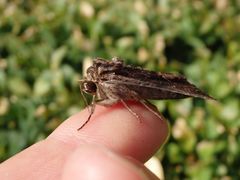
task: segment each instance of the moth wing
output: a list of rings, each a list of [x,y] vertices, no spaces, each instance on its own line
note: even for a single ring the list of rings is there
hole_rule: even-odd
[[[113,84],[112,83],[120,85],[125,85],[130,89],[138,93],[140,97],[141,97],[145,99],[176,99],[190,97],[194,97],[206,99],[214,99],[199,89],[194,85],[188,82],[185,77],[168,74],[159,74],[160,77],[161,75],[162,81],[161,79],[157,80],[157,79],[154,80],[146,78],[144,80],[132,78],[133,77],[118,76],[114,76],[114,75],[108,80],[104,82],[107,83]]]

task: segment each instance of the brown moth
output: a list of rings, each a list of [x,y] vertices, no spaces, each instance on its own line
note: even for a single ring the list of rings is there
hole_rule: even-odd
[[[115,57],[110,61],[108,61],[101,58],[97,58],[93,60],[93,65],[88,68],[86,77],[82,80],[80,80],[80,85],[81,91],[92,95],[93,97],[91,105],[90,115],[86,121],[78,130],[82,129],[87,123],[90,119],[93,113],[95,108],[95,104],[106,106],[112,105],[120,101],[130,112],[138,118],[138,115],[134,112],[131,109],[127,104],[126,101],[130,100],[137,101],[141,102],[144,106],[150,110],[159,117],[159,114],[154,111],[150,107],[147,99],[157,100],[164,99],[180,99],[189,97],[193,97],[205,99],[214,99],[199,89],[194,85],[188,82],[184,76],[180,75],[176,75],[169,73],[163,73],[145,70],[141,68],[137,67],[133,67],[129,65],[124,65],[123,60]]]

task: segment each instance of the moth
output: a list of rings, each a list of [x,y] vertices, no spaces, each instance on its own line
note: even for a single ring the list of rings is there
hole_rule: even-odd
[[[177,75],[170,73],[164,73],[145,70],[139,67],[134,67],[129,65],[125,65],[121,59],[114,57],[109,61],[101,58],[97,58],[93,60],[93,65],[88,68],[86,77],[80,81],[80,90],[93,96],[92,100],[89,118],[86,121],[78,130],[82,129],[89,121],[91,117],[94,112],[95,106],[97,104],[105,106],[110,106],[118,102],[122,102],[123,105],[134,115],[138,118],[138,115],[130,108],[126,102],[129,100],[141,102],[143,105],[154,113],[159,116],[159,114],[152,110],[147,100],[149,99],[153,100],[170,99],[180,99],[189,97],[193,97],[205,99],[214,99],[199,89],[194,85],[187,81],[185,77],[181,75]]]

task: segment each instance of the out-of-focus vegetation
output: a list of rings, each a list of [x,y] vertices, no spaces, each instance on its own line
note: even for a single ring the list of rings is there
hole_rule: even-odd
[[[161,0],[157,1],[149,0],[122,1],[94,0],[88,1],[66,0],[44,1],[0,0],[0,156],[1,162],[31,144],[45,137],[67,117],[81,109],[84,105],[80,95],[77,80],[81,78],[83,63],[90,58],[95,57],[111,58],[113,56],[118,56],[126,60],[127,64],[135,64],[151,70],[169,72],[178,72],[184,74],[192,82],[220,101],[216,103],[197,99],[191,99],[167,101],[156,101],[156,104],[172,125],[170,138],[165,147],[158,155],[162,161],[167,179],[237,179],[240,175],[240,99],[240,1],[228,0],[213,0],[209,1],[191,0]]]

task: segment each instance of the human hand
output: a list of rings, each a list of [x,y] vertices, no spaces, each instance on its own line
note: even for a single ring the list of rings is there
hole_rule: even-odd
[[[166,140],[168,135],[168,126],[166,121],[159,118],[140,104],[130,103],[132,109],[141,117],[141,123],[120,103],[108,108],[96,105],[96,109],[90,121],[81,131],[76,131],[86,119],[89,114],[86,109],[70,117],[64,122],[48,137],[44,140],[33,145],[4,162],[0,166],[0,179],[14,180],[31,179],[37,180],[52,179],[50,180],[59,179],[67,180],[84,179],[132,179],[158,179],[146,168],[142,164],[152,156]]]

